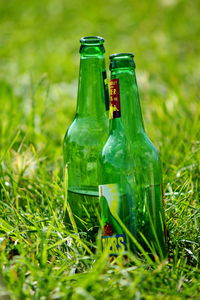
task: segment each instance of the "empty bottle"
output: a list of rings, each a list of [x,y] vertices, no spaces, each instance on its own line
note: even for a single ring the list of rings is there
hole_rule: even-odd
[[[110,217],[104,217],[110,213],[117,223],[118,216],[139,243],[147,252],[156,254],[163,258],[166,254],[165,228],[162,195],[162,183],[161,166],[159,153],[145,132],[143,123],[141,110],[135,73],[135,65],[132,53],[111,54],[110,59],[111,80],[110,85],[110,132],[109,137],[103,149],[101,160],[102,166],[100,190],[100,203],[104,203],[104,207],[108,207],[106,215],[101,204],[101,215],[103,232],[102,237],[102,243],[109,245],[110,254],[114,255],[124,250],[124,244],[127,248],[127,235],[124,229],[119,230],[117,226],[112,227],[109,223]],[[131,243],[131,247],[133,251],[137,251],[137,246]],[[103,241],[107,238],[107,242]],[[107,200],[107,206],[105,204]]]
[[[100,166],[99,157],[108,135],[108,112],[109,104],[108,87],[106,81],[106,74],[104,52],[105,54],[104,43],[104,38],[96,36],[88,36],[80,39],[80,68],[78,88],[78,94],[76,114],[74,120],[70,126],[65,136],[63,145],[64,153],[64,165],[68,164],[68,200],[77,226],[81,229],[98,226],[95,209],[96,210],[98,206],[98,190]]]

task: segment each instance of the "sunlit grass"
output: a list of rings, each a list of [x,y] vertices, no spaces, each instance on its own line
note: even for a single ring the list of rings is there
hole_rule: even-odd
[[[199,53],[200,49],[199,36],[200,28],[198,3],[179,0],[145,1],[95,1],[66,1],[46,0],[42,2],[35,0],[28,4],[23,0],[0,2],[0,5],[0,152],[0,299],[160,299],[198,299],[200,292],[199,281],[199,168],[199,81],[200,71]],[[125,262],[119,256],[111,264],[101,250],[99,238],[95,245],[87,238],[87,231],[78,234],[74,223],[74,230],[64,222],[66,207],[67,187],[63,175],[62,140],[75,112],[79,56],[79,37],[92,34],[105,36],[106,57],[113,52],[134,52],[143,114],[146,129],[150,137],[162,153],[166,221],[169,234],[169,259],[161,261],[129,253]]]

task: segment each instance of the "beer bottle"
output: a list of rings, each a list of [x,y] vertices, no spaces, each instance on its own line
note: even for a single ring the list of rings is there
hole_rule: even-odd
[[[162,185],[161,166],[159,153],[145,132],[142,117],[135,72],[135,65],[132,53],[111,54],[110,59],[111,80],[110,83],[110,132],[109,137],[103,149],[101,158],[102,168],[100,189],[100,201],[104,197],[103,201],[107,203],[109,209],[108,213],[117,221],[118,216],[140,245],[148,252],[164,258],[166,254],[166,247],[164,217],[162,198]],[[124,250],[124,246],[127,242],[126,232],[123,229],[123,233],[117,229],[113,229],[111,224],[109,224],[109,217],[105,218],[105,213],[101,208],[102,228],[103,226],[102,245],[109,244],[111,256]],[[131,249],[136,252],[136,247],[132,243]],[[104,234],[107,232],[112,234]]]
[[[104,52],[105,54],[104,43],[104,38],[96,36],[88,36],[80,39],[80,67],[79,74],[78,93],[76,114],[74,120],[70,126],[64,138],[63,148],[64,152],[64,165],[68,167],[68,200],[76,223],[79,229],[90,228],[88,227],[97,226],[95,209],[97,208],[98,199],[99,170],[100,166],[99,157],[108,135],[108,115],[109,103],[108,86],[106,82],[106,74]]]

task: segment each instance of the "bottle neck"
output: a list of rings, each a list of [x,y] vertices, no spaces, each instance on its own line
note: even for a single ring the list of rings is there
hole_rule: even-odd
[[[116,131],[120,133],[124,133],[124,128],[122,122],[121,117],[116,118],[112,119],[110,121],[110,129],[109,131],[111,135],[114,131]]]
[[[144,133],[144,128],[141,109],[136,78],[135,72],[133,67],[128,68],[119,68],[111,69],[111,79],[118,79],[119,81],[120,98],[121,110],[121,117],[122,121],[126,134],[127,138],[131,139],[135,139],[138,134]]]
[[[110,126],[110,134],[111,134],[117,130],[119,133],[124,131],[123,126],[121,120],[121,113],[120,96],[119,79],[115,78],[117,79],[111,79],[110,82],[110,106],[109,110]]]
[[[89,55],[81,54],[80,61],[80,67],[79,78],[78,91],[77,108],[77,112],[78,116],[83,117],[88,117],[92,116],[98,118],[104,116],[106,111],[105,102],[105,88],[104,84],[105,74],[105,60],[103,54],[93,54]]]

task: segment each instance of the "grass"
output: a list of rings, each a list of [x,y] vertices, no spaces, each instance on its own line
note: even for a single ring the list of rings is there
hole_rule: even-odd
[[[137,1],[126,0],[126,2],[110,0],[105,3],[99,0],[95,2],[79,0],[70,1],[33,0],[28,4],[23,0],[0,1],[0,115],[0,299],[142,299],[199,299],[200,290],[199,261],[199,142],[199,62],[200,40],[199,5],[198,1],[187,2],[183,0]],[[129,253],[129,264],[124,266],[120,260],[110,264],[99,249],[99,245],[92,245],[86,240],[84,232],[81,237],[66,228],[63,220],[66,207],[62,171],[62,139],[75,113],[79,56],[78,52],[80,36],[97,34],[106,38],[106,55],[116,52],[135,52],[138,81],[144,120],[148,134],[161,151],[163,164],[163,175],[165,191],[165,206],[167,227],[170,233],[170,255],[168,260],[152,262]],[[92,246],[97,247],[96,254],[91,253]]]

